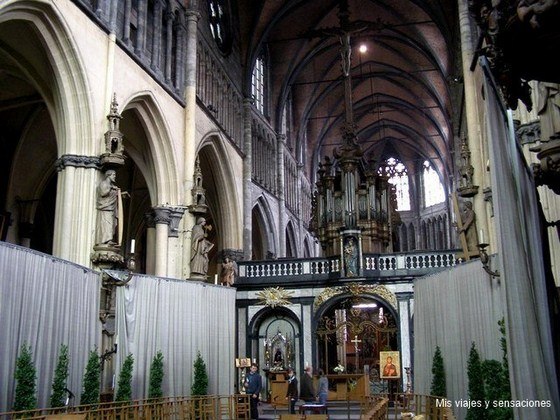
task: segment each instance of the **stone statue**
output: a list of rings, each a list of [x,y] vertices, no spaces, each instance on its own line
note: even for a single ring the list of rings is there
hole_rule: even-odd
[[[472,202],[468,201],[465,201],[462,208],[461,215],[462,227],[458,231],[459,234],[464,233],[467,247],[469,249],[465,250],[470,253],[477,250],[478,241],[476,225],[476,216],[474,211],[472,207]]]
[[[357,268],[358,252],[357,245],[353,237],[349,237],[344,246],[344,259],[345,273],[347,277],[352,277],[357,275]]]
[[[106,245],[113,246],[117,244],[115,241],[115,233],[118,223],[118,198],[120,190],[115,184],[116,178],[116,171],[110,169],[105,172],[104,179],[97,185],[97,204],[96,202],[97,214],[96,245]]]
[[[544,82],[538,82],[538,87],[539,97],[537,111],[540,117],[541,135],[541,141],[545,142],[551,139],[552,136],[560,137],[560,84]]]
[[[233,260],[228,257],[223,260],[220,276],[220,281],[221,285],[226,286],[231,286],[234,284],[237,271],[237,264]]]
[[[206,278],[208,270],[208,262],[209,260],[208,253],[214,246],[207,238],[207,230],[211,230],[211,226],[206,226],[206,219],[203,217],[199,217],[195,225],[192,230],[191,243],[191,260],[190,262],[191,274],[197,277],[202,277]]]

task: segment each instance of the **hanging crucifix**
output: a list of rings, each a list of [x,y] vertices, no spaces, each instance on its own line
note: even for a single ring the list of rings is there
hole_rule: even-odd
[[[356,359],[356,371],[360,370],[359,369],[359,343],[363,342],[361,341],[363,340],[359,340],[357,335],[355,335],[354,339],[350,341],[353,343],[354,343]]]

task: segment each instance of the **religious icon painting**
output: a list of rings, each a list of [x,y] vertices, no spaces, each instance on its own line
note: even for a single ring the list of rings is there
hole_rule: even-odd
[[[397,351],[380,351],[380,379],[397,379],[401,377],[401,370],[400,353]]]

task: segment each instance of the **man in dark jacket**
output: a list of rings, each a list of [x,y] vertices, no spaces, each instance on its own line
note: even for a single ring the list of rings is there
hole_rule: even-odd
[[[250,366],[250,371],[246,378],[244,385],[246,394],[250,395],[250,403],[251,419],[259,419],[258,408],[259,397],[262,387],[262,377],[258,373],[258,366],[255,362]]]
[[[288,386],[286,398],[289,400],[290,414],[295,414],[295,405],[299,398],[298,391],[298,382],[293,369],[288,367]]]

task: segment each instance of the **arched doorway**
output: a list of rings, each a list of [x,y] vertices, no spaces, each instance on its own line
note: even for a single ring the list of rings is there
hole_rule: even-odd
[[[250,345],[252,357],[256,360],[265,375],[266,379],[263,383],[264,393],[267,399],[278,405],[285,404],[287,370],[289,367],[297,369],[302,363],[303,346],[302,337],[302,325],[296,314],[289,309],[282,307],[267,308],[259,312],[250,323],[249,334],[252,338]]]
[[[386,351],[399,351],[398,326],[398,318],[393,306],[379,296],[363,294],[344,294],[331,299],[323,307],[316,319],[317,360],[320,367],[330,374],[337,373],[335,367],[342,366],[345,373],[356,374],[369,373],[372,381],[379,380],[380,374],[380,353]]]

